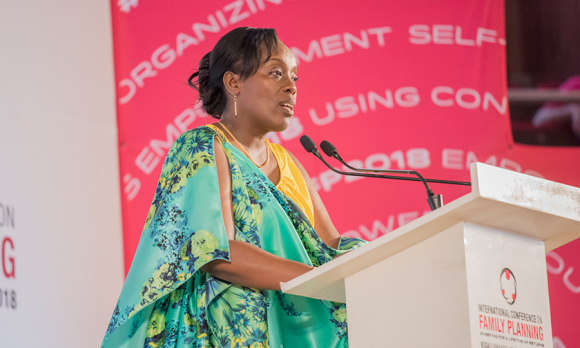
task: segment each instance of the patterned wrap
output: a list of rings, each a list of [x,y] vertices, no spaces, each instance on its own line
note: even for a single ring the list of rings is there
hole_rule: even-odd
[[[103,341],[101,348],[124,347],[160,347],[165,348],[200,347],[348,347],[345,304],[285,294],[279,291],[252,289],[218,279],[200,270],[205,263],[218,259],[229,260],[229,245],[223,221],[214,153],[214,136],[222,137],[209,127],[203,126],[183,133],[173,144],[165,160],[158,185],[134,259]],[[345,252],[364,245],[364,240],[341,237],[338,250],[327,246],[319,237],[302,211],[263,174],[248,158],[222,138],[231,171],[233,207],[236,234],[234,239],[252,244],[278,256],[310,265],[318,266]]]

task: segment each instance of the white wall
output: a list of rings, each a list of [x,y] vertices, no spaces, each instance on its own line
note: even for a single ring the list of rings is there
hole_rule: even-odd
[[[123,281],[122,245],[112,43],[109,1],[49,0],[0,1],[0,262],[0,315],[0,347],[99,347]],[[12,257],[15,261],[15,278],[4,276],[12,272]],[[16,294],[16,308],[13,308],[12,291]],[[8,242],[2,243],[8,236],[14,247]]]

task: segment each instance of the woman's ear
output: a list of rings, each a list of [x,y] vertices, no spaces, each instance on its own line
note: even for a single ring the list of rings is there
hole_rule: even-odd
[[[240,80],[239,76],[230,71],[229,71],[224,74],[223,78],[223,82],[226,89],[231,95],[236,95],[239,93],[240,85]]]

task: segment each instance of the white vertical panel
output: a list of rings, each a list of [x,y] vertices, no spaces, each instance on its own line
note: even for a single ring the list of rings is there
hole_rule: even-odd
[[[0,218],[0,258],[3,240],[8,237],[13,241],[14,249],[5,243],[4,264],[11,267],[10,258],[15,260],[15,278],[6,278],[0,263],[0,290],[5,300],[5,291],[16,293],[16,309],[4,300],[0,306],[0,334],[2,347],[95,347],[100,344],[123,281],[122,242],[119,191],[112,43],[109,3],[105,1],[40,0],[34,1],[4,1],[0,5],[0,207],[14,212],[14,226]]]
[[[470,327],[472,339],[472,347],[541,347],[549,348],[553,346],[544,242],[538,240],[470,223],[465,223],[465,251],[469,305]]]

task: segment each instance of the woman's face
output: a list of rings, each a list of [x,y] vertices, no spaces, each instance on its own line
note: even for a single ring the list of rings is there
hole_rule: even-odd
[[[297,65],[295,57],[291,50],[280,41],[278,41],[278,50],[273,52],[269,60],[261,63],[256,73],[240,83],[239,93],[236,98],[237,102],[238,118],[263,131],[268,132],[272,131],[279,132],[284,130],[288,127],[289,121],[294,113],[293,109],[296,103],[296,79]],[[262,56],[268,56],[265,47]]]

